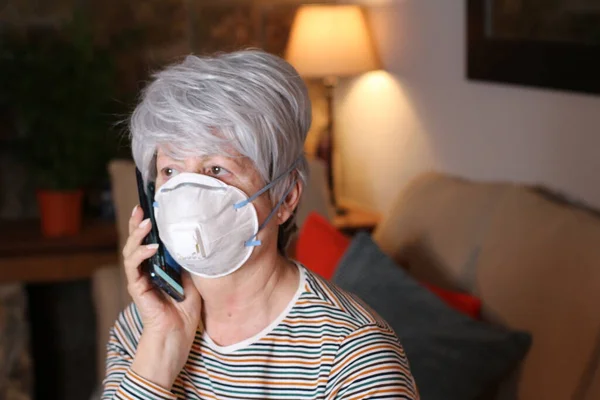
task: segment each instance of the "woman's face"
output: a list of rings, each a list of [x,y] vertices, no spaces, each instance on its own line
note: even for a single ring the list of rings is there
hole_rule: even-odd
[[[177,160],[170,157],[159,147],[157,154],[157,168],[156,189],[178,174],[183,172],[203,174],[220,180],[243,191],[247,196],[251,196],[263,188],[266,184],[250,160],[244,157],[209,156],[201,157],[189,157],[182,160]],[[268,225],[259,232],[258,239],[262,240],[262,245],[255,249],[250,260],[256,259],[266,249],[276,248],[278,226],[282,221],[275,216],[271,220]],[[272,210],[273,206],[267,191],[252,202],[257,212],[259,224],[263,222]]]

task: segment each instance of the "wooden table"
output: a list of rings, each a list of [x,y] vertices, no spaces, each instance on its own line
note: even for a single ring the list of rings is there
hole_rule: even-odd
[[[363,230],[371,233],[383,218],[380,213],[373,211],[351,202],[342,200],[340,203],[341,208],[345,210],[345,214],[335,215],[332,221],[332,224],[341,231],[348,234],[353,234],[359,231]]]
[[[0,220],[0,283],[19,281],[27,283],[38,282],[55,282],[76,280],[90,277],[95,270],[104,266],[118,264],[118,243],[116,230],[114,222],[95,220],[84,222],[82,230],[77,236],[53,239],[45,238],[40,234],[39,220],[13,221],[6,221]]]

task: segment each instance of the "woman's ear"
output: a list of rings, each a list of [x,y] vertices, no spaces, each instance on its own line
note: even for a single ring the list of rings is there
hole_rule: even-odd
[[[300,180],[296,180],[293,187],[290,191],[281,205],[278,211],[277,216],[277,221],[278,225],[285,223],[293,214],[299,203],[303,190],[303,185]]]

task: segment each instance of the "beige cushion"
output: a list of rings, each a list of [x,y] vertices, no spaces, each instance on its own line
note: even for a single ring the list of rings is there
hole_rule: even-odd
[[[133,207],[139,203],[135,173],[135,165],[132,161],[126,160],[112,160],[108,167],[110,176],[118,231],[120,248],[123,248],[128,236],[128,223]]]
[[[119,249],[120,265],[122,265],[122,250],[129,236],[129,230],[128,226],[133,208],[139,203],[139,199],[135,171],[135,165],[133,161],[125,160],[114,160],[110,162],[108,167],[111,180],[112,192],[116,218],[119,242]],[[118,296],[121,300],[121,310],[131,302],[131,298],[127,291],[126,278],[122,266],[119,270],[119,281],[124,283],[119,286],[119,291]]]
[[[533,346],[520,371],[517,383],[518,398],[526,400],[582,398],[588,392],[600,393],[600,371],[597,371],[600,329],[600,244],[600,219],[580,210],[553,202],[524,187],[515,185],[474,183],[438,174],[431,173],[418,178],[402,192],[394,208],[374,234],[375,239],[385,251],[400,263],[408,266],[414,276],[452,287],[465,289],[480,296],[484,304],[486,316],[514,328],[527,330],[533,334]]]
[[[120,266],[106,266],[108,267],[96,270],[92,278],[92,294],[95,307],[96,320],[97,350],[97,362],[98,382],[102,382],[105,374],[106,346],[109,336],[109,332],[120,312],[128,302],[129,297],[126,290],[126,282],[122,274]]]
[[[575,394],[595,348],[600,325],[600,267],[600,220],[582,211],[558,204],[522,187],[513,187],[503,199],[494,213],[480,253],[477,268],[479,292],[490,314],[497,316],[508,325],[529,331],[534,335],[533,345],[523,366],[519,388],[519,399],[568,399]]]
[[[434,173],[428,173],[417,178],[404,190],[392,209],[376,229],[373,235],[374,239],[383,250],[402,266],[409,269],[414,276],[442,286],[454,288],[459,287],[469,290],[473,289],[468,269],[474,265],[482,235],[489,223],[490,211],[496,207],[504,189],[502,185],[490,184],[475,186],[468,182]]]
[[[138,202],[137,188],[135,176],[135,164],[127,160],[114,160],[108,166],[111,182],[119,242],[119,266],[113,266],[97,270],[92,278],[93,296],[96,312],[97,336],[97,350],[98,372],[99,381],[103,381],[105,369],[106,344],[109,336],[109,332],[119,314],[132,300],[127,291],[127,284],[123,268],[121,251],[128,237],[128,222],[133,208]]]

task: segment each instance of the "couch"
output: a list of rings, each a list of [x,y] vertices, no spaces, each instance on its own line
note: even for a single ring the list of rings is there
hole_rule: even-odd
[[[475,294],[483,301],[485,318],[533,334],[533,344],[519,371],[512,377],[513,388],[504,388],[504,397],[532,400],[600,399],[600,274],[600,218],[593,213],[545,191],[509,183],[475,183],[441,174],[429,173],[415,179],[400,195],[387,216],[372,235],[382,250],[407,269],[417,279]]]
[[[515,329],[525,330],[533,334],[533,345],[522,364],[499,390],[496,399],[551,400],[575,399],[585,400],[600,399],[600,313],[597,308],[600,298],[600,219],[593,213],[532,188],[508,183],[475,183],[442,174],[430,173],[416,178],[401,194],[373,234],[374,239],[381,249],[418,279],[447,288],[472,293],[483,300],[485,319]],[[99,332],[98,361],[103,365],[104,347],[108,331],[119,311],[129,301],[121,269],[111,268],[98,272],[94,280]],[[110,166],[121,240],[126,237],[126,221],[137,197],[131,162],[116,162]],[[300,222],[312,208],[330,217],[332,208],[328,205],[322,166],[314,163]]]

